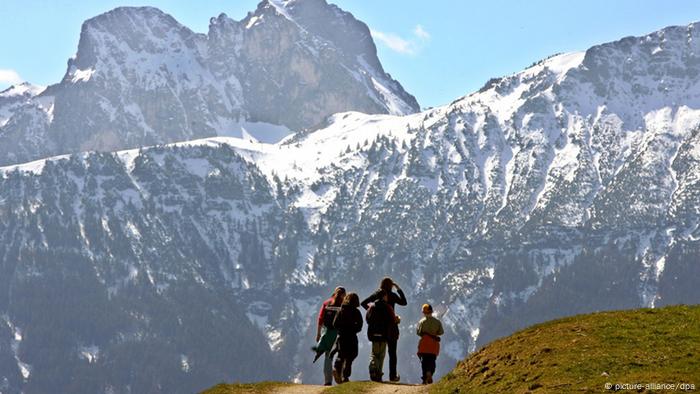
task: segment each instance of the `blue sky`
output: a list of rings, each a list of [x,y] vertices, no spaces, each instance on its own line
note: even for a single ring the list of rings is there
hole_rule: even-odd
[[[367,23],[375,36],[380,58],[386,70],[402,83],[407,90],[416,96],[422,106],[433,106],[447,103],[482,86],[489,78],[513,73],[540,59],[555,53],[582,50],[594,45],[632,35],[642,35],[669,25],[683,25],[700,20],[700,1],[686,0],[594,0],[578,1],[528,0],[451,1],[397,0],[338,0],[332,1]],[[82,21],[120,5],[153,5],[169,13],[185,25],[198,32],[207,32],[209,18],[224,12],[237,20],[256,8],[257,0],[216,0],[188,1],[144,0],[135,2],[128,0],[53,1],[47,0],[0,0],[0,91],[17,79],[43,85],[59,82],[65,72],[67,59],[75,54]]]

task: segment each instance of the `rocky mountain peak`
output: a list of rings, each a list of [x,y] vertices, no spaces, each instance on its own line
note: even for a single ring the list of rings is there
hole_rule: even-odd
[[[113,60],[117,60],[115,66],[129,67],[133,61],[138,59],[138,55],[161,55],[180,51],[183,42],[191,42],[197,34],[178,22],[171,16],[154,7],[119,7],[90,19],[83,23],[76,57],[69,62],[69,69],[66,77],[72,78],[76,76],[71,71],[71,66],[80,69],[93,69],[99,66],[105,67]]]
[[[294,131],[312,128],[334,113],[353,110],[368,113],[408,114],[420,110],[417,101],[381,67],[367,26],[337,7],[318,0],[293,1],[264,1],[242,21],[236,21],[223,14],[211,19],[208,34],[199,34],[182,25],[169,15],[153,7],[120,7],[90,19],[83,24],[76,58],[70,59],[64,80],[50,88],[51,103],[41,103],[42,108],[52,108],[45,121],[25,124],[19,119],[32,119],[36,116],[20,116],[23,107],[13,111],[18,117],[10,129],[0,130],[0,164],[10,164],[60,154],[91,150],[113,150],[221,135],[242,136],[244,123],[255,123],[256,139],[273,142]],[[37,107],[35,103],[24,108],[33,114]]]

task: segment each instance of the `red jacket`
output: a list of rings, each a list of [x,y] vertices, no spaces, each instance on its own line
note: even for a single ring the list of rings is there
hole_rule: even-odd
[[[421,335],[418,345],[418,349],[417,354],[430,354],[439,355],[440,349],[440,343],[432,336],[428,334]]]

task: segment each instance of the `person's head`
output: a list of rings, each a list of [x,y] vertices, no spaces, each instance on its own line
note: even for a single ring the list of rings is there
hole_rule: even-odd
[[[422,305],[422,313],[427,316],[432,315],[433,311],[433,309],[431,305],[427,303]]]
[[[392,288],[394,284],[393,280],[389,277],[385,277],[381,280],[380,285],[380,289],[382,289],[387,292],[391,292]]]
[[[353,292],[349,292],[345,297],[343,303],[343,305],[347,305],[354,308],[358,308],[360,305],[359,298],[357,294]]]
[[[344,287],[340,286],[339,286],[337,287],[336,287],[332,295],[332,297],[335,301],[339,303],[342,302],[346,295],[346,291]]]

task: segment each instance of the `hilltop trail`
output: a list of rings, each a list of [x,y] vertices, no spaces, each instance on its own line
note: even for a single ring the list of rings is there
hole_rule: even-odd
[[[420,394],[428,392],[428,386],[419,385],[401,384],[386,383],[382,384],[373,384],[362,391],[365,393],[372,394],[391,394],[395,393],[404,394]],[[277,387],[272,393],[279,394],[319,394],[331,388],[319,385],[290,385],[292,386]]]
[[[319,385],[292,385],[290,386],[286,386],[278,387],[274,389],[273,394],[313,394],[322,393],[327,387]]]

